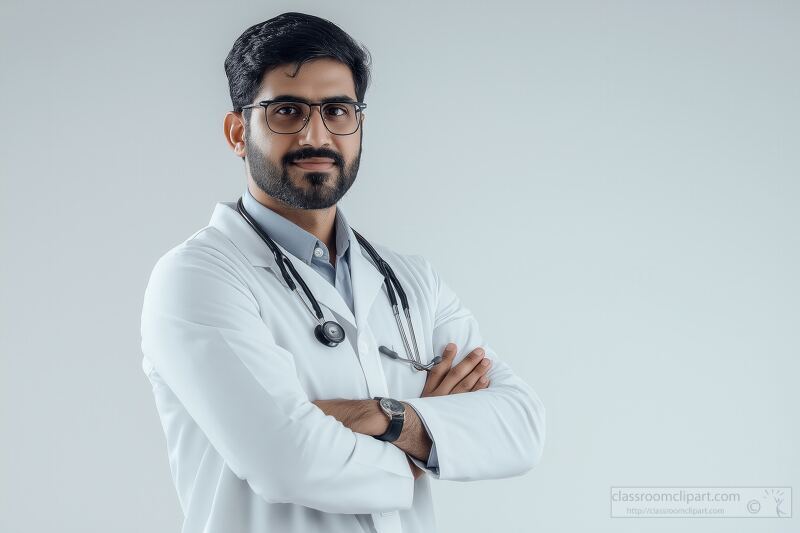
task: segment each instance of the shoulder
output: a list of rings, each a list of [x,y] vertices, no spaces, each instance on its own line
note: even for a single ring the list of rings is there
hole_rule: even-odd
[[[210,286],[222,284],[244,290],[247,285],[247,260],[240,250],[221,232],[212,226],[207,226],[197,231],[186,239],[169,249],[157,259],[150,274],[147,291],[196,293],[201,292]]]
[[[193,265],[211,265],[235,267],[247,263],[246,257],[229,238],[215,227],[208,225],[198,230],[183,241],[169,249],[156,261],[155,268],[163,268],[168,266],[179,267],[185,267]]]

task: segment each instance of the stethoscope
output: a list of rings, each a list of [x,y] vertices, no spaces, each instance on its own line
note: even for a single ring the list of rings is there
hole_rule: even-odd
[[[443,357],[437,356],[429,363],[423,364],[420,358],[417,341],[415,336],[407,297],[398,279],[389,265],[366,240],[366,239],[353,229],[352,230],[360,244],[365,248],[383,277],[397,326],[407,353],[412,355],[413,359],[402,356],[385,346],[379,346],[379,352],[393,359],[410,363],[414,371],[421,370],[430,371]],[[285,282],[319,323],[314,328],[315,338],[325,346],[335,347],[345,340],[345,332],[342,326],[334,320],[326,321],[318,302],[307,285],[289,260],[272,240],[252,218],[245,208],[241,196],[237,203],[237,210],[272,251]],[[393,286],[396,287],[415,348],[412,352],[400,318],[397,300]],[[313,308],[309,307],[298,291],[292,276],[301,286]]]

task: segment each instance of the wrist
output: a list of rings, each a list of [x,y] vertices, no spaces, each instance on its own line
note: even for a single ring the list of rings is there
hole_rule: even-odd
[[[406,407],[404,403],[392,398],[386,397],[374,397],[373,400],[379,400],[378,406],[384,414],[385,423],[381,425],[386,428],[384,432],[373,436],[375,438],[379,440],[394,443],[398,440],[403,431],[405,417]]]
[[[389,429],[390,421],[385,412],[381,409],[379,400],[368,400],[370,408],[370,414],[369,418],[370,422],[370,426],[368,434],[372,436],[376,436],[384,434]]]

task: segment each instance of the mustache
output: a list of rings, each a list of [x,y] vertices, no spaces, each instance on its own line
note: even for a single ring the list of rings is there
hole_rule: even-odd
[[[313,148],[307,147],[296,151],[285,154],[282,159],[283,164],[286,166],[298,160],[316,157],[329,158],[333,160],[335,165],[340,168],[344,168],[344,159],[339,153],[329,149],[321,148]]]

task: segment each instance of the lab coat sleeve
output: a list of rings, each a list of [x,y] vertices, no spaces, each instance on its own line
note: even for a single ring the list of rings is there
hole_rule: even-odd
[[[433,440],[430,430],[427,426],[427,424],[423,418],[417,413],[420,419],[428,436],[431,440],[431,448],[427,462],[421,461],[415,457],[408,455],[409,459],[417,466],[420,468],[428,471],[435,475],[439,474],[437,453],[435,440]]]
[[[507,363],[503,361],[481,335],[476,319],[442,279],[428,261],[420,256],[410,256],[418,261],[428,290],[434,295],[434,325],[432,334],[434,354],[441,354],[448,342],[456,343],[458,350],[453,365],[457,364],[476,347],[483,347],[493,364],[487,373],[490,383],[488,388],[472,392],[430,397],[401,399],[414,407],[423,420],[437,446],[438,474],[432,473],[438,479],[460,481],[503,478],[520,475],[532,469],[541,458],[545,437],[545,408],[533,388],[515,374]]]
[[[216,250],[183,244],[164,255],[155,265],[145,292],[141,328],[143,353],[231,469],[241,479],[246,481],[254,492],[270,503],[293,503],[331,513],[368,513],[411,508],[414,482],[405,454],[392,444],[352,431],[309,401],[297,377],[293,354],[279,346],[259,313],[259,304],[230,260]]]

